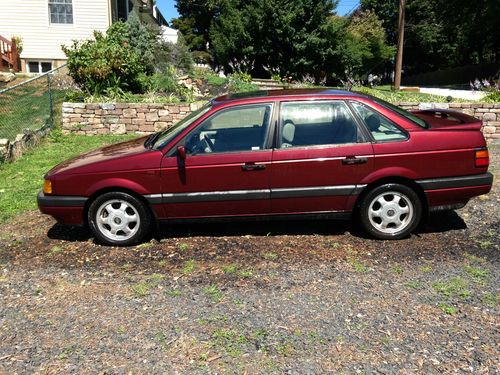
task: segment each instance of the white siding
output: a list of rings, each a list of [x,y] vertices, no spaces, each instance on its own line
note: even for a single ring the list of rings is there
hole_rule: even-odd
[[[22,37],[23,47],[21,58],[37,60],[57,60],[66,59],[60,45],[70,45],[74,39],[89,39],[93,34],[93,30],[105,31],[109,24],[109,14],[108,0],[73,0],[73,24],[49,24],[48,0],[0,0],[0,35],[8,39],[17,36]]]

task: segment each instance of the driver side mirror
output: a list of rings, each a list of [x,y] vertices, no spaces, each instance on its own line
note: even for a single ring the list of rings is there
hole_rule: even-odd
[[[177,147],[177,153],[178,157],[182,160],[185,160],[186,158],[186,150],[184,146],[181,145]]]

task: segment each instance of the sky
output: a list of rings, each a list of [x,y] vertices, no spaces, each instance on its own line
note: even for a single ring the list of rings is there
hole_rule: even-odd
[[[171,19],[177,17],[178,15],[175,5],[176,1],[174,0],[157,0],[157,5],[166,20],[170,22]],[[344,15],[352,10],[359,4],[359,0],[340,0],[337,9],[338,14]]]

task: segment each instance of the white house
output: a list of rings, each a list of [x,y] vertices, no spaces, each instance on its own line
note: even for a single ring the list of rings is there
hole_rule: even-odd
[[[160,25],[165,25],[165,20],[155,5],[155,0],[0,0],[0,36],[10,40],[14,37],[20,38],[22,43],[21,64],[22,71],[33,73],[41,73],[52,69],[65,62],[66,57],[60,45],[71,45],[73,40],[87,39],[93,36],[93,30],[104,31],[114,22],[118,20],[126,20],[131,10],[137,7],[139,16],[144,22],[154,22]]]

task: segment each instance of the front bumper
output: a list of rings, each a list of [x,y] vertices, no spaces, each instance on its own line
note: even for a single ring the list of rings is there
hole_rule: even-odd
[[[42,190],[38,195],[37,200],[40,211],[55,218],[59,223],[63,224],[80,225],[84,224],[84,211],[85,205],[88,199],[87,197],[73,196],[59,196],[45,195]]]

